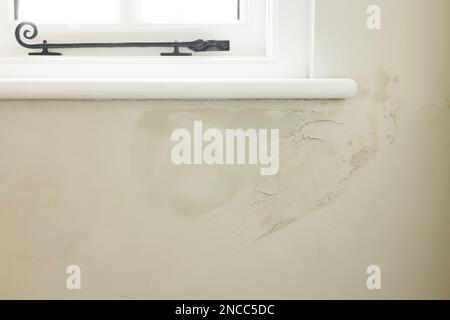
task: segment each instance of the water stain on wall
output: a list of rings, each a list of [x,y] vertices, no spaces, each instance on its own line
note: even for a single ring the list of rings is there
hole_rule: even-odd
[[[174,215],[195,219],[197,223],[227,237],[232,237],[245,244],[249,244],[311,212],[321,208],[336,199],[346,188],[351,179],[377,152],[384,144],[393,142],[396,133],[395,118],[395,106],[400,105],[390,96],[398,79],[379,69],[379,87],[372,93],[363,93],[352,101],[291,101],[287,109],[285,102],[269,101],[254,102],[254,107],[240,107],[238,102],[220,102],[221,108],[203,108],[201,103],[195,108],[180,108],[175,105],[168,109],[143,111],[136,127],[136,137],[132,150],[133,168],[141,196],[154,205],[170,208]],[[195,120],[202,120],[207,128],[280,128],[280,173],[272,177],[261,177],[257,167],[247,166],[174,166],[170,159],[170,133],[177,128],[191,128]]]

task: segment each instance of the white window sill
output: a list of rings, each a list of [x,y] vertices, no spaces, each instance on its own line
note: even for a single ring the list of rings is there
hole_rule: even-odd
[[[346,79],[120,79],[116,80],[110,79],[0,79],[0,99],[340,99],[349,98],[355,95],[357,91],[357,85],[354,80]]]

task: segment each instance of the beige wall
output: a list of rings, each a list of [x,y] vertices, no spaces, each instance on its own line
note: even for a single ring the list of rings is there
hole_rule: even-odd
[[[358,97],[345,101],[108,101],[102,102],[0,101],[0,298],[7,298],[424,298],[450,298],[450,199],[450,106],[449,102],[450,82],[450,2],[446,0],[373,0],[318,0],[318,48],[317,71],[319,76],[352,77],[361,85]],[[194,119],[215,127],[265,127],[281,129],[281,171],[277,177],[261,178],[254,167],[174,167],[169,160],[171,129],[190,125]],[[365,29],[365,10],[369,4],[380,4],[383,11],[383,30],[376,32]],[[65,289],[65,267],[76,263],[82,267],[83,287],[79,293]],[[375,292],[366,290],[366,267],[372,264],[381,265],[383,290]]]

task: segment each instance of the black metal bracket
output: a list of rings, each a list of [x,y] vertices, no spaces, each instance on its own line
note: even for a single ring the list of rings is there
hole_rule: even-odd
[[[185,53],[180,51],[180,48],[186,48],[194,52],[219,51],[230,51],[230,41],[226,40],[207,40],[207,41],[200,39],[194,41],[184,42],[179,42],[175,41],[171,42],[129,42],[107,43],[48,43],[46,39],[41,43],[33,44],[29,44],[23,41],[22,37],[28,40],[36,39],[38,32],[36,24],[29,22],[23,22],[18,24],[15,30],[15,36],[18,43],[23,47],[30,49],[36,49],[43,50],[40,52],[30,52],[29,55],[52,56],[58,56],[62,53],[48,51],[52,49],[64,49],[87,48],[128,48],[132,47],[139,48],[173,48],[174,51],[170,53],[161,53],[161,56],[191,56],[193,53]]]

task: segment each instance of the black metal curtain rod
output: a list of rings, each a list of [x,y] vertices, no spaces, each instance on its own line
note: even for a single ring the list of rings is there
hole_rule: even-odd
[[[161,53],[162,56],[190,56],[193,54],[180,52],[180,48],[186,48],[194,52],[219,51],[230,51],[230,41],[226,40],[205,40],[199,39],[194,41],[184,42],[179,42],[175,41],[171,42],[128,42],[106,43],[49,43],[44,39],[42,43],[30,44],[23,41],[22,37],[28,40],[32,40],[36,38],[38,34],[38,29],[35,23],[29,22],[23,22],[18,24],[15,30],[15,36],[18,43],[23,47],[30,49],[39,49],[43,51],[39,52],[30,52],[29,55],[47,55],[54,56],[63,54],[56,52],[50,52],[49,49],[63,49],[86,48],[173,48],[175,51],[168,53]]]

